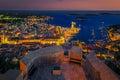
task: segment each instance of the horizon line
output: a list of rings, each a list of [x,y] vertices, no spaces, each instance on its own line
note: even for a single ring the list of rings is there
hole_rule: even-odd
[[[62,9],[64,10],[60,9],[56,10],[58,9],[45,9],[47,10],[43,9],[42,10],[32,9],[0,9],[0,11],[120,11],[120,10],[113,10],[107,9],[109,10],[102,9],[98,9],[94,10],[90,9],[92,10],[81,10],[83,9],[79,10],[69,10],[65,9],[67,10]]]

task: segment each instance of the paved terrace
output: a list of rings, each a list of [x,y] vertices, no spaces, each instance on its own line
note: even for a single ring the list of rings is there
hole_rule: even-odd
[[[64,62],[60,64],[48,64],[41,65],[37,67],[37,70],[30,79],[31,80],[87,80],[84,72],[82,68],[79,64],[70,63],[66,62]],[[59,65],[61,68],[62,74],[60,75],[54,75],[53,76],[52,71],[54,67],[54,66],[58,65],[57,66]]]

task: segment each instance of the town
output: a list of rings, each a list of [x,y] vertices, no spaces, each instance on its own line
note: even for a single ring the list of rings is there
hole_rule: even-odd
[[[107,29],[107,33],[109,37],[109,41],[100,41],[100,40],[93,44],[87,44],[84,42],[77,40],[71,41],[72,38],[78,34],[81,30],[81,28],[77,27],[75,22],[71,22],[71,26],[67,28],[65,27],[60,26],[60,25],[56,26],[53,24],[49,24],[45,21],[54,19],[55,18],[49,16],[33,15],[20,15],[18,14],[15,16],[3,14],[0,14],[0,66],[0,76],[4,78],[2,79],[5,80],[5,76],[10,75],[10,72],[15,71],[19,75],[12,77],[12,80],[35,80],[33,79],[38,80],[40,76],[42,80],[44,80],[45,76],[49,76],[47,80],[50,78],[53,80],[57,80],[48,74],[46,74],[43,69],[43,72],[44,76],[41,76],[42,72],[41,72],[39,68],[43,68],[47,69],[49,67],[53,67],[55,68],[53,71],[53,75],[58,75],[62,74],[61,73],[60,67],[61,65],[63,70],[63,73],[66,78],[65,80],[69,80],[70,76],[71,75],[73,75],[74,80],[80,80],[80,77],[75,78],[75,75],[80,76],[74,71],[72,72],[76,75],[71,74],[65,74],[68,72],[70,73],[72,69],[74,69],[82,71],[77,73],[81,75],[82,75],[82,80],[112,80],[114,77],[114,80],[119,80],[120,78],[120,29],[120,25],[113,25],[108,27]],[[105,78],[104,67],[106,70],[106,74],[111,74],[109,75],[105,75],[110,78],[104,79]],[[35,73],[36,66],[41,73]],[[70,64],[67,62],[75,62],[75,65]],[[60,80],[64,80],[62,76],[60,76]],[[56,64],[60,66],[55,66],[51,65],[52,64]],[[80,66],[76,65],[80,63]],[[44,64],[42,67],[42,63]],[[48,65],[48,67],[46,67],[46,65]],[[72,80],[72,76],[71,78],[70,80]],[[49,65],[46,63],[51,64]],[[49,69],[48,72],[49,74]]]

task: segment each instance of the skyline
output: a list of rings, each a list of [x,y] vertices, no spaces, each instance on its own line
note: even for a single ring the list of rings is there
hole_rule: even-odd
[[[119,6],[120,0],[10,0],[12,1],[6,0],[0,0],[0,10],[120,10],[120,4]]]

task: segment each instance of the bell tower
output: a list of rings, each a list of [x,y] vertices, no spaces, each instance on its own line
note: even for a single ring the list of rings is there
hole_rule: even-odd
[[[77,23],[73,22],[71,24],[71,28],[75,28],[76,24]]]

